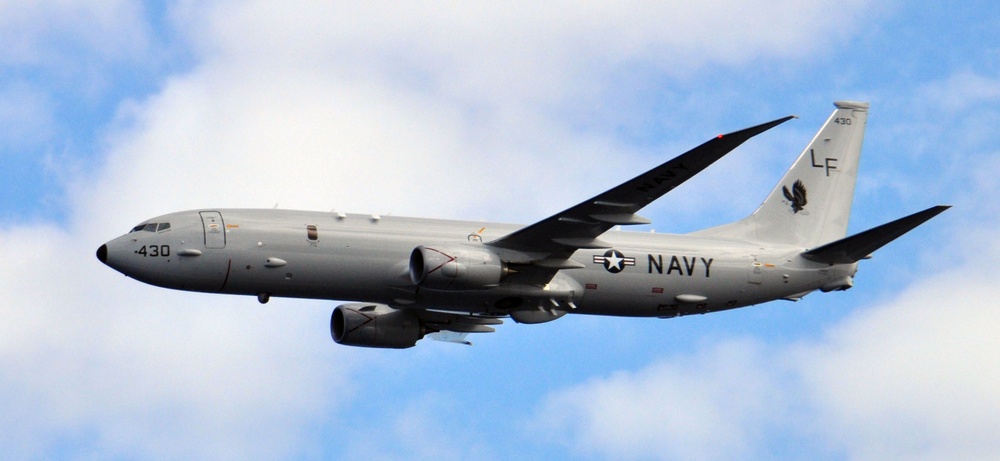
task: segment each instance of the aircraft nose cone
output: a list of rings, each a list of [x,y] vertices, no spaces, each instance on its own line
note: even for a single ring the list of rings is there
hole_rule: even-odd
[[[104,244],[99,247],[96,253],[97,258],[103,263],[106,264],[107,262],[108,249],[106,244]]]

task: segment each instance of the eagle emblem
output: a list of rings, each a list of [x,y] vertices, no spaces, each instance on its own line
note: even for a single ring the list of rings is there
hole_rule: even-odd
[[[792,190],[790,191],[787,186],[783,186],[783,195],[791,204],[792,211],[797,214],[799,211],[803,210],[807,202],[807,191],[801,180],[796,180],[792,186]]]

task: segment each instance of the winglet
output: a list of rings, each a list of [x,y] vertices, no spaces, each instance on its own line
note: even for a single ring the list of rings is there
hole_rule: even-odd
[[[946,210],[951,206],[936,206],[849,237],[844,238],[803,253],[802,257],[811,261],[830,264],[850,264],[865,258],[870,254]]]
[[[718,139],[731,138],[736,138],[740,144],[753,137],[787,121],[793,119],[797,119],[798,115],[790,115],[776,120],[727,134],[721,134],[717,136]]]

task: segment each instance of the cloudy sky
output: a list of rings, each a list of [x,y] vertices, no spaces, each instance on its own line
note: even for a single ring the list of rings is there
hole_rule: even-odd
[[[105,2],[12,0],[0,3],[0,253],[4,300],[0,304],[0,453],[16,459],[668,459],[993,460],[1000,455],[1000,171],[1000,8],[993,2],[807,1],[545,2],[461,2],[461,6],[428,6],[420,2]],[[93,250],[147,218],[176,210],[209,207],[280,207],[530,223],[594,195],[713,136],[790,114],[801,117],[759,137],[646,210],[657,232],[686,232],[734,220],[753,211],[841,98],[872,102],[851,229],[856,232],[939,203],[956,207],[863,262],[853,290],[674,320],[567,317],[545,325],[503,325],[496,334],[475,336],[473,347],[426,341],[407,351],[339,347],[328,336],[332,301],[272,300],[174,292],[142,285],[99,264]]]

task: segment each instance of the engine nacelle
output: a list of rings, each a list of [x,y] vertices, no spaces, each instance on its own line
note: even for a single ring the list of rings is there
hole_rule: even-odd
[[[434,290],[468,290],[483,289],[497,286],[507,274],[508,270],[506,265],[497,254],[487,249],[460,245],[427,247],[422,245],[412,251],[409,266],[409,272],[412,283],[421,287]]]
[[[370,303],[351,303],[338,306],[333,312],[330,325],[332,338],[339,344],[366,347],[402,349],[412,347],[424,336],[424,330],[415,312],[403,309],[395,309],[386,305]]]

